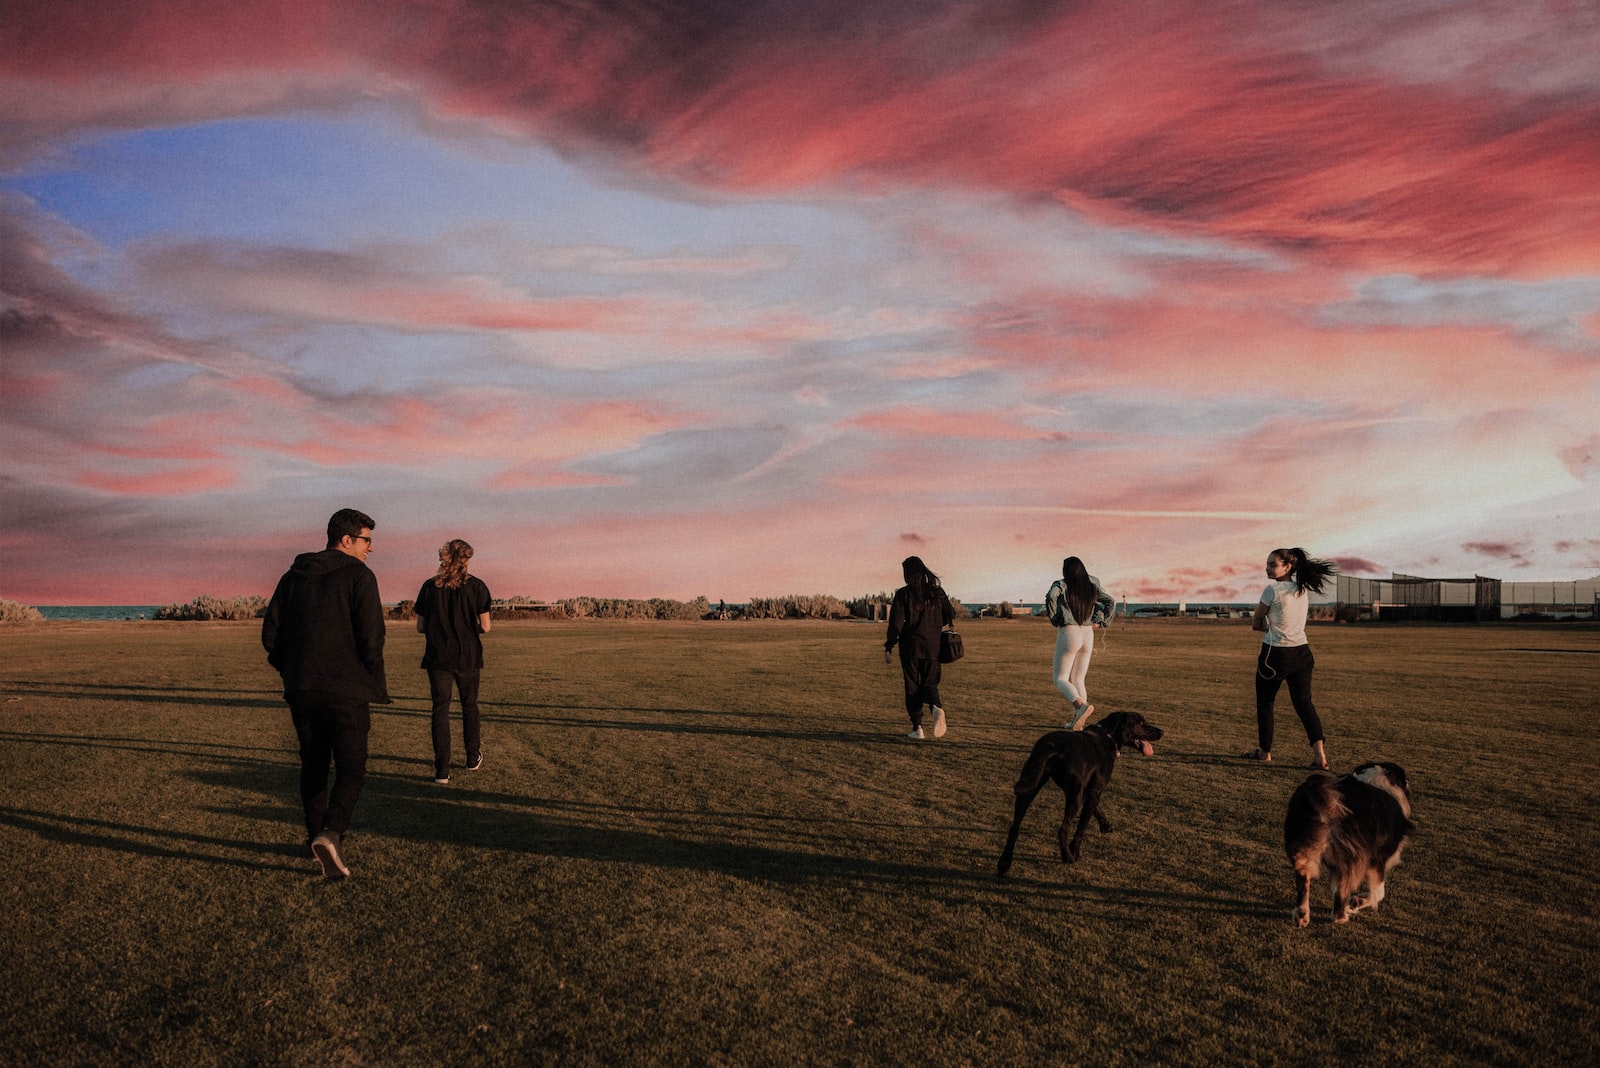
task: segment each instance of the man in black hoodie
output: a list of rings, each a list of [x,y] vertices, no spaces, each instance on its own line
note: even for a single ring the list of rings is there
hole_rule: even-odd
[[[373,519],[355,509],[343,509],[329,518],[326,547],[322,552],[300,554],[278,583],[265,614],[261,637],[269,662],[280,674],[298,738],[301,763],[300,786],[310,847],[326,878],[339,879],[350,874],[342,855],[342,839],[365,781],[371,702],[390,704],[383,661],[385,626],[376,576],[363,562],[372,549]],[[336,771],[329,791],[330,758]]]

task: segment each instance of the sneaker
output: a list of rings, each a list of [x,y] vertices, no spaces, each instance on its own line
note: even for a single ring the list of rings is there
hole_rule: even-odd
[[[942,738],[945,734],[947,730],[946,718],[944,710],[938,706],[933,706],[936,716],[932,731],[934,739]]]
[[[313,855],[321,865],[324,878],[332,880],[345,878],[351,873],[343,861],[339,848],[340,836],[336,831],[324,830],[312,840],[311,847]]]
[[[914,740],[923,740],[925,736],[921,727],[917,726],[912,728],[907,737]]]
[[[447,771],[442,773],[436,773],[433,779],[433,783],[440,785],[448,785],[450,781]]]
[[[483,758],[481,753],[470,758],[466,768],[469,771],[475,771],[480,769],[483,763]]]
[[[1094,711],[1095,707],[1091,704],[1086,704],[1076,710],[1074,717],[1067,726],[1072,730],[1077,731],[1081,731],[1086,724],[1089,717]]]

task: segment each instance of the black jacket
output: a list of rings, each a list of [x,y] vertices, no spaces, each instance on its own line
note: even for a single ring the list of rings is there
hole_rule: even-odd
[[[897,642],[901,645],[901,656],[913,659],[936,659],[939,651],[939,631],[953,621],[953,609],[943,589],[932,585],[928,590],[930,599],[919,605],[913,602],[909,587],[901,587],[896,591],[890,608],[885,645],[885,650],[892,649]]]
[[[385,625],[376,577],[362,561],[331,547],[320,552],[300,554],[280,580],[268,606],[262,626],[262,642],[269,662],[282,676],[285,694],[310,690],[360,701],[390,704],[383,661]]]

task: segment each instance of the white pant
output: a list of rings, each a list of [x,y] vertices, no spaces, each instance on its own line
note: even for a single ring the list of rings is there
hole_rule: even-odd
[[[1054,656],[1054,678],[1057,689],[1076,706],[1087,703],[1086,677],[1094,646],[1093,626],[1069,624],[1058,628]]]

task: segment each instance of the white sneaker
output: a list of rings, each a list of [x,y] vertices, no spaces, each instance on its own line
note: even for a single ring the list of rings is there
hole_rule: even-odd
[[[923,740],[925,736],[921,727],[915,727],[908,733],[907,737],[914,740]]]
[[[340,833],[325,830],[312,840],[311,847],[313,855],[321,865],[324,877],[331,880],[348,877],[349,871],[342,858],[340,847]]]
[[[932,733],[935,739],[941,738],[945,735],[947,728],[945,713],[941,706],[932,706],[936,716],[933,726]]]
[[[1089,717],[1094,711],[1094,705],[1090,704],[1085,704],[1082,708],[1077,710],[1073,719],[1068,725],[1072,731],[1081,731],[1084,727]]]

